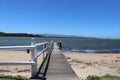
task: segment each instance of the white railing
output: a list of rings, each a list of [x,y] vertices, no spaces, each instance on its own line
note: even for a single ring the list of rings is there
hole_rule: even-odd
[[[0,62],[0,65],[31,65],[31,75],[32,77],[35,76],[36,72],[37,74],[37,59],[42,53],[43,55],[43,60],[45,56],[44,52],[45,54],[45,52],[48,53],[52,50],[53,46],[53,42],[52,41],[50,42],[36,43],[35,45],[34,40],[33,38],[30,46],[0,46],[0,50],[1,50],[5,49],[4,50],[8,49],[12,50],[10,49],[14,50],[12,49],[17,50],[21,49],[19,50],[23,49],[29,51],[27,52],[31,51],[31,61],[23,61],[15,62],[17,61],[13,62]],[[44,47],[43,48],[40,52],[37,48],[40,46]]]

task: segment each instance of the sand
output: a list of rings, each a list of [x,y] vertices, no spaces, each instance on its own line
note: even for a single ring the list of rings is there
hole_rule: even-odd
[[[79,79],[83,79],[83,80],[87,78],[90,75],[102,76],[108,74],[118,76],[120,76],[120,54],[114,53],[96,53],[98,54],[92,53],[88,53],[72,52],[65,52],[64,54],[66,57],[68,61],[72,68],[79,78]]]
[[[65,52],[64,54],[66,57],[68,61],[72,68],[75,72],[79,78],[80,79],[85,79],[90,75],[94,75],[101,76],[107,74],[113,75],[120,76],[120,54],[102,53],[96,54],[92,53],[88,53],[72,52]],[[0,62],[9,61],[9,62],[16,61],[30,61],[31,59],[31,54],[29,53],[28,55],[27,51],[20,51],[0,50]],[[0,74],[11,75],[21,75],[21,76],[29,78],[31,75],[31,68],[28,64],[27,66],[23,65],[13,65],[15,66],[5,65],[7,66],[0,65]],[[42,54],[38,59],[38,69],[42,61]]]
[[[19,51],[5,50],[0,50],[0,62],[8,62],[23,61],[30,61],[31,59],[31,53],[28,54],[27,51]],[[13,66],[9,65],[0,65],[0,74],[10,75],[17,76],[15,75],[20,75],[24,77],[29,78],[31,77],[31,66],[29,65],[11,65]],[[38,62],[37,67],[39,68],[40,65],[42,61],[42,54],[37,60]]]

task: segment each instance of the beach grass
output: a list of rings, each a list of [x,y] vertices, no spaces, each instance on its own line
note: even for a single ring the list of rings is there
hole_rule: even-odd
[[[116,76],[112,76],[107,74],[108,75],[100,76],[89,76],[88,75],[87,80],[120,80],[120,77]]]
[[[28,79],[19,75],[15,76],[8,75],[0,74],[0,80],[28,80]]]

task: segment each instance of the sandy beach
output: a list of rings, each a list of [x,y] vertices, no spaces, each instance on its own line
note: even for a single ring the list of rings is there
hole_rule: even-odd
[[[80,79],[86,79],[86,77],[88,77],[90,75],[95,75],[100,76],[108,74],[118,76],[120,76],[120,54],[112,53],[96,53],[98,54],[92,53],[88,53],[72,52],[65,52],[64,54],[66,57],[68,61],[72,68],[79,78]]]
[[[72,68],[75,72],[79,78],[80,79],[85,79],[90,75],[94,75],[101,76],[107,74],[113,75],[120,76],[120,54],[104,53],[94,54],[96,53],[88,53],[72,52],[65,52],[64,54],[66,57],[68,61]],[[27,51],[12,51],[8,50],[4,51],[5,50],[0,50],[0,62],[4,62],[5,60],[5,62],[10,61],[10,62],[15,61],[30,61],[31,54],[29,53],[28,55]],[[21,65],[16,65],[12,66],[8,65],[2,66],[4,65],[0,65],[0,74],[11,75],[21,75],[21,76],[29,78],[31,75],[31,67],[29,65],[25,66]],[[42,61],[42,54],[38,59],[38,69]]]
[[[9,65],[0,65],[0,74],[11,75],[15,76],[16,75],[20,75],[24,77],[29,78],[31,75],[31,66],[29,65],[11,65],[13,66]],[[28,55],[27,51],[18,51],[4,50],[0,50],[0,56],[1,54],[0,58],[0,62],[6,62],[10,61],[8,62],[17,61],[30,61],[31,59],[31,54],[29,53]],[[42,54],[38,59],[38,69],[42,61]]]

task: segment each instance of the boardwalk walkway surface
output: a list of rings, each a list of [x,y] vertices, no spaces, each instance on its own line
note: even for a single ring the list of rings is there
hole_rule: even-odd
[[[67,60],[60,50],[57,44],[58,43],[54,43],[54,47],[52,52],[49,58],[51,58],[47,60],[49,60],[48,63],[48,67],[45,69],[47,69],[45,72],[44,78],[45,76],[44,80],[78,80],[78,78],[75,73],[72,69],[70,65],[68,64]],[[40,72],[39,75],[40,77]]]

